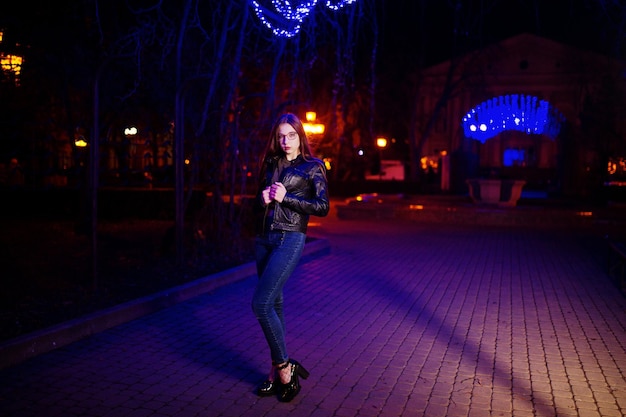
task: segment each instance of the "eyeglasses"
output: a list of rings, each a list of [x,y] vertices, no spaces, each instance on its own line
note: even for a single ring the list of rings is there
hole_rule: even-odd
[[[277,138],[279,142],[283,140],[283,139],[287,139],[289,141],[293,141],[295,140],[300,136],[296,133],[298,132],[290,132],[285,135],[277,134]]]

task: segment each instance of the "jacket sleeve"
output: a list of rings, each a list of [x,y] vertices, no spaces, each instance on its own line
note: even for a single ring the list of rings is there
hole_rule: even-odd
[[[328,214],[330,207],[329,199],[327,191],[328,187],[325,166],[320,162],[314,162],[311,170],[309,183],[311,188],[311,192],[307,194],[311,197],[299,197],[297,194],[287,193],[281,204],[297,212],[305,214],[318,216],[322,217]]]

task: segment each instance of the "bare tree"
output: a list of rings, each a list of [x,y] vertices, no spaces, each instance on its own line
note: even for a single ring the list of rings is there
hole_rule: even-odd
[[[357,42],[363,21],[374,22],[372,2],[363,0],[339,13],[317,6],[303,22],[300,33],[290,38],[275,35],[261,24],[247,0],[204,2],[189,0],[182,2],[155,0],[151,2],[127,2],[125,8],[105,2],[97,3],[100,32],[108,55],[134,55],[135,78],[130,85],[160,114],[173,114],[176,95],[184,105],[175,128],[185,132],[182,151],[189,162],[184,172],[186,189],[183,209],[188,226],[193,259],[200,260],[207,251],[233,257],[243,256],[244,250],[239,245],[250,231],[245,227],[248,211],[245,198],[255,187],[248,181],[256,177],[257,161],[271,123],[278,113],[288,110],[298,112],[313,106],[320,106],[328,117],[332,137],[336,128],[346,123],[359,83],[353,78],[355,57],[359,52]],[[335,80],[329,102],[315,102],[328,79]],[[189,210],[199,186],[208,196],[199,209]],[[312,79],[315,70],[335,76]],[[374,89],[376,77],[370,74],[370,88]],[[343,108],[343,112],[335,113],[334,108]],[[122,18],[110,19],[115,13]]]

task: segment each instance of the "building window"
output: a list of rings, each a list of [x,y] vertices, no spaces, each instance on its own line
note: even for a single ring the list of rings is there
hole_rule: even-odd
[[[516,148],[509,148],[504,150],[503,159],[503,164],[505,167],[520,166],[528,166],[528,153],[526,149]]]

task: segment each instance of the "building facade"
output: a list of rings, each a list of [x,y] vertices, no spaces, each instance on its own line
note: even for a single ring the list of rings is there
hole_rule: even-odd
[[[462,191],[469,177],[495,177],[526,180],[528,188],[571,195],[585,195],[609,180],[623,177],[626,129],[626,97],[625,66],[612,58],[581,50],[530,34],[521,34],[480,50],[426,69],[422,71],[415,129],[420,155],[438,156],[445,162],[440,166],[443,190]]]

